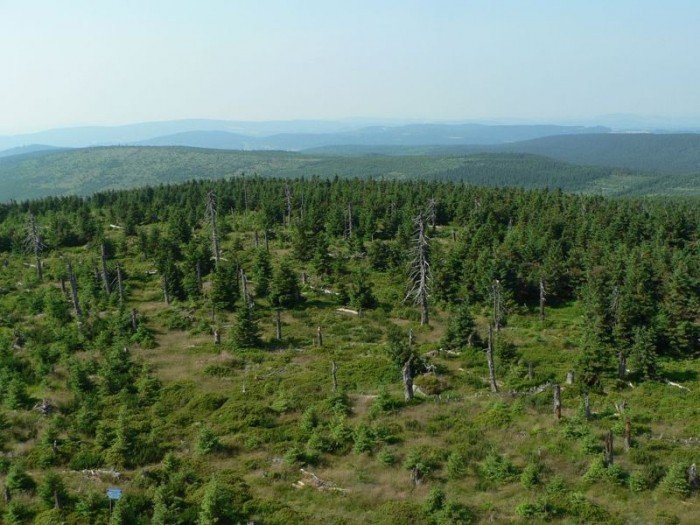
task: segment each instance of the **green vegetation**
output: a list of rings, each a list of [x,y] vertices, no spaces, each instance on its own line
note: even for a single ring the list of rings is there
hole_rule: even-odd
[[[694,523],[700,521],[697,477],[699,419],[700,207],[694,199],[612,199],[554,191],[475,187],[447,182],[241,177],[0,205],[0,482],[2,523],[132,524],[363,523],[461,524],[466,523]],[[427,302],[416,305],[405,299],[421,268],[427,272]],[[428,266],[416,265],[417,229],[426,232]],[[104,491],[111,485],[123,489],[123,498],[110,506]],[[492,349],[495,389],[491,388],[486,346]],[[554,384],[560,386],[561,418],[553,408]],[[421,308],[428,308],[430,324],[421,324]]]
[[[344,178],[445,180],[491,186],[515,186],[527,188],[558,188],[566,191],[610,195],[651,195],[655,194],[696,195],[700,192],[700,184],[697,171],[674,174],[630,171],[625,169],[580,166],[533,155],[517,153],[485,153],[403,156],[336,156],[256,151],[251,152],[212,150],[178,147],[99,147],[55,152],[44,152],[0,159],[0,202],[58,195],[88,195],[96,192],[151,185],[179,183],[195,179],[220,179],[242,174],[256,174],[266,177]]]

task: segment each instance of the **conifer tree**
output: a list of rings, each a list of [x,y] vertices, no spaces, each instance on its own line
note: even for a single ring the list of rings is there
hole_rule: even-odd
[[[233,339],[234,345],[238,348],[254,348],[261,345],[260,330],[254,309],[249,305],[243,304],[238,309],[236,323],[233,334]]]
[[[299,282],[296,272],[293,269],[288,260],[283,259],[274,273],[271,284],[270,297],[272,304],[278,307],[291,308],[299,304],[302,300]]]

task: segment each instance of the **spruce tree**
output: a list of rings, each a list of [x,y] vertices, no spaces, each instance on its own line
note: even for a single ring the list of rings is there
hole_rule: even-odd
[[[272,276],[272,267],[270,253],[264,249],[259,249],[256,254],[253,269],[253,276],[255,287],[255,295],[260,298],[265,298],[269,295],[270,289],[270,283]]]
[[[287,259],[283,259],[274,273],[271,285],[270,296],[271,303],[276,307],[291,308],[299,304],[302,300],[301,292],[297,275]]]
[[[474,346],[478,344],[478,335],[476,331],[476,325],[469,306],[465,301],[457,307],[451,315],[447,330],[443,340],[443,344],[446,349],[459,350],[463,349],[469,346]]]
[[[256,316],[253,307],[244,304],[240,306],[238,310],[236,323],[233,334],[233,341],[235,346],[242,349],[259,347],[261,345],[260,330]]]

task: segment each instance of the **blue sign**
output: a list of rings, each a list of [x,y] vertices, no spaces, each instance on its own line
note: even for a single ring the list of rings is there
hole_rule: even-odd
[[[109,487],[106,492],[107,497],[111,500],[118,500],[120,499],[122,495],[122,491],[120,488],[114,487]]]

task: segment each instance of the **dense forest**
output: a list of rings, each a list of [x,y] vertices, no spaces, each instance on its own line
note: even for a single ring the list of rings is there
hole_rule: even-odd
[[[407,181],[354,178],[237,178],[0,204],[0,507],[4,523],[154,524],[319,523],[449,524],[498,522],[627,523],[698,523],[700,413],[700,208],[696,199],[650,198],[615,199],[540,189],[478,187],[446,181]],[[442,168],[448,179],[461,180],[461,163]],[[109,486],[123,490],[121,498],[112,502],[104,493]],[[279,152],[264,162],[300,158]]]
[[[305,154],[277,151],[232,151],[177,147],[97,147],[72,150],[38,152],[0,158],[0,202],[57,195],[89,195],[96,192],[170,183],[179,183],[194,179],[212,179],[244,174],[284,178],[314,177],[327,178],[364,178],[390,180],[423,180],[464,182],[477,185],[561,189],[565,191],[609,195],[669,195],[690,196],[700,194],[700,180],[696,171],[676,174],[631,171],[617,168],[581,166],[534,155],[518,153],[493,153],[409,155],[351,155]]]

